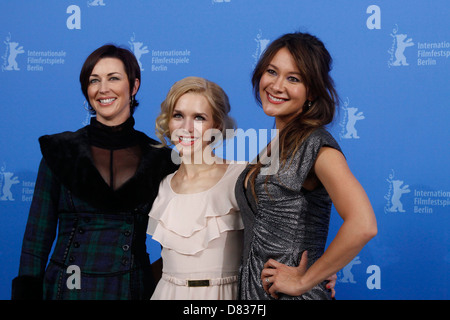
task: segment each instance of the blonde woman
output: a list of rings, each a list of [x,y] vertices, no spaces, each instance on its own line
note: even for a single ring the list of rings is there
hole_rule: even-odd
[[[227,95],[217,84],[202,78],[188,77],[175,83],[169,91],[165,100],[161,105],[161,112],[156,121],[157,134],[164,145],[169,141],[174,144],[181,160],[180,168],[174,173],[169,175],[161,182],[158,195],[149,214],[148,233],[162,245],[162,276],[151,299],[184,299],[212,299],[217,300],[237,298],[238,271],[241,257],[242,247],[243,226],[234,193],[236,179],[245,167],[246,163],[231,163],[215,156],[210,141],[219,138],[216,133],[224,133],[226,129],[234,129],[234,123],[229,115],[230,107]]]

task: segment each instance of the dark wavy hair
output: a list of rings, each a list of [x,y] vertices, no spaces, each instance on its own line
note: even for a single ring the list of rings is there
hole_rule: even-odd
[[[266,71],[273,58],[280,49],[285,48],[290,52],[298,68],[302,80],[307,90],[307,97],[311,97],[313,101],[306,101],[305,105],[297,107],[303,110],[281,129],[279,135],[279,141],[280,163],[285,164],[288,157],[297,151],[300,146],[313,131],[330,123],[333,121],[336,108],[339,103],[339,98],[334,86],[334,82],[329,73],[332,65],[332,58],[322,41],[310,34],[306,33],[297,32],[283,35],[271,43],[262,54],[253,72],[252,80],[253,92],[258,103],[261,105],[261,101],[259,89],[260,81],[262,76]],[[256,162],[253,172],[258,173],[263,164]],[[253,187],[256,174],[252,174],[250,181]]]
[[[111,44],[106,44],[92,52],[87,58],[84,63],[81,70],[79,80],[81,85],[81,89],[88,103],[88,107],[91,114],[95,114],[95,111],[89,103],[89,98],[87,92],[89,84],[89,78],[94,68],[98,61],[104,58],[116,58],[122,61],[128,78],[129,84],[131,101],[130,106],[130,113],[133,114],[139,103],[132,94],[136,78],[141,82],[141,76],[140,67],[136,58],[132,52],[127,49]]]

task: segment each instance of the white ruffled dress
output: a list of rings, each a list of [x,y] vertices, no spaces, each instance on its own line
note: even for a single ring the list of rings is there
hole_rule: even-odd
[[[246,168],[246,163],[230,163],[223,177],[211,188],[202,192],[190,194],[177,194],[171,187],[171,180],[175,173],[169,175],[161,182],[158,195],[149,214],[149,221],[147,233],[162,245],[163,274],[151,299],[178,300],[232,300],[237,299],[237,290],[238,270],[240,265],[243,243],[243,224],[235,197],[235,184],[239,174]],[[192,280],[203,280],[196,282]]]

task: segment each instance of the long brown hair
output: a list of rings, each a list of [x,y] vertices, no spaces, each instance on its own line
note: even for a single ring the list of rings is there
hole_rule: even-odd
[[[297,107],[303,110],[283,127],[280,131],[278,139],[280,156],[280,164],[285,165],[287,160],[290,155],[295,153],[308,136],[315,130],[332,122],[336,108],[339,103],[338,95],[334,87],[334,82],[329,73],[331,69],[332,61],[331,56],[321,40],[311,34],[298,32],[294,33],[286,34],[275,40],[268,46],[261,56],[254,70],[252,78],[253,91],[257,101],[261,106],[260,90],[259,86],[261,77],[266,71],[273,58],[280,49],[285,48],[289,50],[300,72],[301,78],[307,90],[307,97],[312,97],[312,101],[306,101],[305,105]],[[262,164],[259,160],[251,171],[253,176],[249,179],[254,195],[254,181],[262,166]]]

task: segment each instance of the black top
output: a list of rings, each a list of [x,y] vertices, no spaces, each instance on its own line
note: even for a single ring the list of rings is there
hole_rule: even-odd
[[[141,132],[134,129],[134,120],[131,116],[127,121],[118,126],[111,127],[103,125],[94,118],[91,119],[91,124],[74,132],[67,131],[58,134],[42,136],[39,140],[43,157],[49,167],[62,184],[77,196],[95,206],[116,210],[128,209],[153,200],[156,196],[160,181],[168,174],[176,170],[177,166],[171,161],[171,149],[158,147],[159,143]]]

